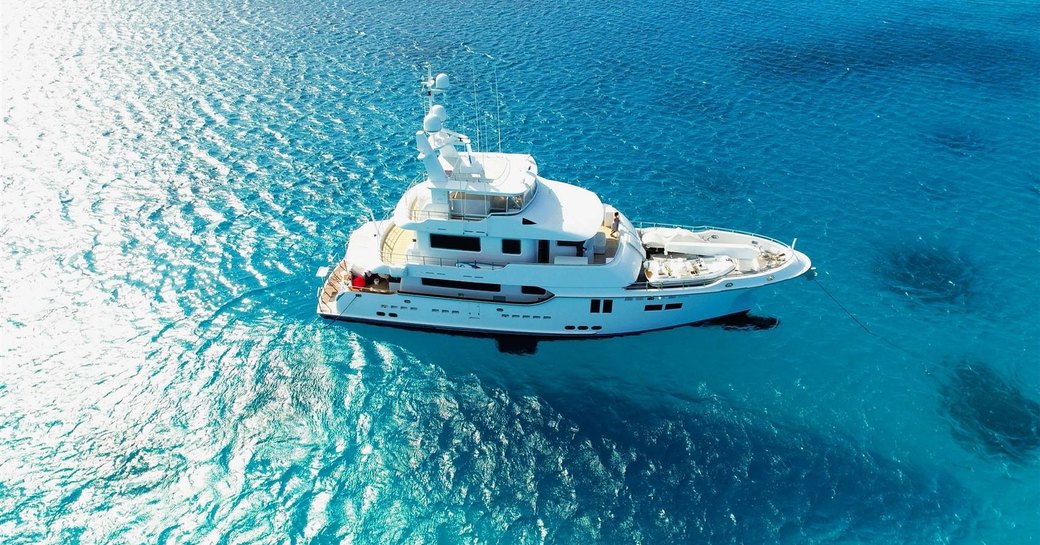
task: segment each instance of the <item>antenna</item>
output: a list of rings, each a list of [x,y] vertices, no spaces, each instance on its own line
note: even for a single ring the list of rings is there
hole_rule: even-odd
[[[476,136],[476,141],[477,145],[476,148],[478,152],[481,150],[481,122],[479,112],[479,104],[478,99],[476,79],[474,78],[472,85],[473,86],[474,108],[474,117]]]
[[[497,75],[497,65],[493,65],[494,71],[494,90],[496,101],[496,118],[498,142],[498,149],[499,153],[502,153],[501,116],[500,107],[500,99]]]

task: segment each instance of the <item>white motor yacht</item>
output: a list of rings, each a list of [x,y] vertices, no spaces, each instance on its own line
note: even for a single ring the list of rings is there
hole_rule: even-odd
[[[442,103],[450,81],[444,73],[423,80],[427,113],[414,141],[426,173],[404,193],[387,219],[367,222],[351,233],[342,260],[318,272],[325,279],[318,291],[317,312],[324,318],[409,327],[491,334],[580,337],[628,334],[673,327],[747,312],[753,307],[757,289],[798,277],[811,269],[810,259],[791,245],[760,235],[719,228],[637,223],[587,189],[542,177],[532,155],[474,151],[470,137],[446,128],[447,111]]]

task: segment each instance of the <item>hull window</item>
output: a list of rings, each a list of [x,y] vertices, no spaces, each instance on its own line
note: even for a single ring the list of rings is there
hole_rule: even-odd
[[[458,281],[434,278],[422,278],[422,285],[427,286],[479,291],[492,292],[497,292],[501,291],[501,285],[497,284],[463,281]]]

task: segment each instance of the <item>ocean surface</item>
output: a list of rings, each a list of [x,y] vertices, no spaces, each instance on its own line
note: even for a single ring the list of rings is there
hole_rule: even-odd
[[[834,0],[430,2],[249,0],[33,1],[0,3],[0,538],[3,544],[492,544],[555,543],[1040,544],[1040,8],[1036,1]],[[604,340],[515,343],[322,321],[316,317],[317,269],[338,259],[351,229],[388,211],[421,170],[412,147],[422,116],[417,84],[426,63],[453,76],[449,126],[480,136],[481,148],[512,151],[533,153],[543,175],[593,190],[637,220],[725,226],[797,241],[820,271],[816,283],[799,279],[767,290],[747,323],[690,327]]]

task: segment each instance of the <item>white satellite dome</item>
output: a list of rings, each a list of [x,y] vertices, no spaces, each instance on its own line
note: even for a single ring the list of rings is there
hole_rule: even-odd
[[[448,75],[444,73],[440,73],[436,75],[434,82],[434,88],[440,90],[446,90],[450,87],[450,83]]]
[[[442,119],[435,115],[431,112],[424,117],[423,123],[423,127],[426,132],[437,132],[441,130],[442,126]]]
[[[443,122],[448,118],[446,110],[444,106],[439,104],[436,104],[431,107],[429,111],[429,115],[435,116]]]

